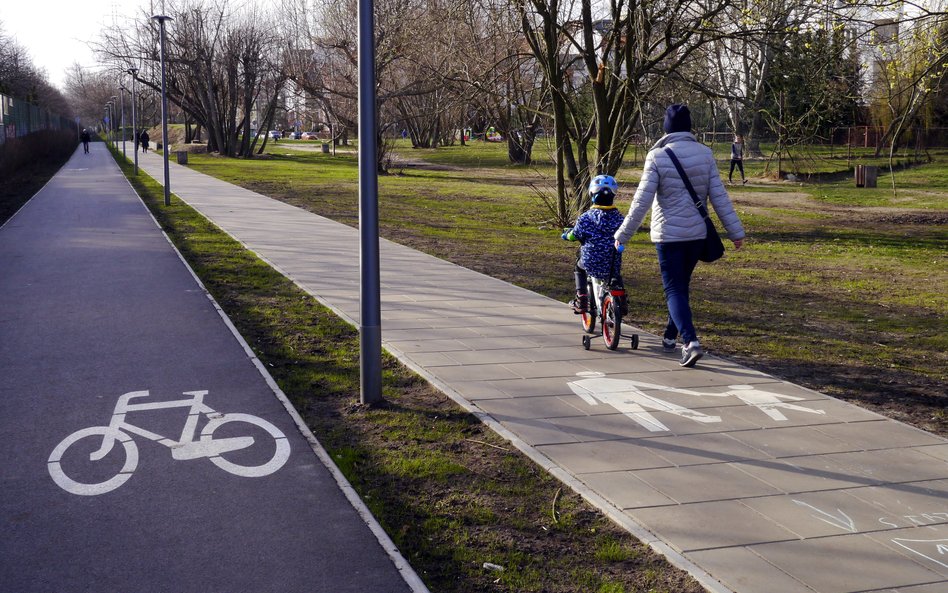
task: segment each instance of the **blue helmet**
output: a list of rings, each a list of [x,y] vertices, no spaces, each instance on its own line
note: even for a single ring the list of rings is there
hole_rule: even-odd
[[[588,188],[593,204],[607,206],[611,206],[618,190],[618,185],[615,179],[609,175],[598,175],[591,180]]]

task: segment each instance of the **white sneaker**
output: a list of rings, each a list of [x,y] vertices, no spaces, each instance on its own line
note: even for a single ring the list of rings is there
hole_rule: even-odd
[[[703,357],[703,350],[698,342],[691,342],[691,343],[682,347],[682,354],[680,362],[680,366],[685,367],[693,367],[699,359]]]
[[[670,339],[662,338],[662,344],[663,348],[666,353],[670,353],[675,351],[677,345],[675,339]]]

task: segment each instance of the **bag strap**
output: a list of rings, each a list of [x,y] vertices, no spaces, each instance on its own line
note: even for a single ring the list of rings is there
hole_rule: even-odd
[[[696,192],[676,155],[670,148],[666,147],[664,149],[672,161],[682,180],[686,188],[693,200],[702,218],[707,219],[709,215],[707,210],[698,197]]]

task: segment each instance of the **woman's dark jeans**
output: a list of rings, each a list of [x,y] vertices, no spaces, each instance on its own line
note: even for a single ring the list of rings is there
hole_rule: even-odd
[[[658,257],[669,315],[668,323],[663,337],[673,341],[680,333],[683,344],[687,344],[698,339],[694,328],[689,299],[689,289],[691,277],[701,251],[704,239],[694,241],[655,243]]]

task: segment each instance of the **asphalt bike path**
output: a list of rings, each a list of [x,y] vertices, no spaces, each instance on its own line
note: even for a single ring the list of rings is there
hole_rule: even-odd
[[[857,592],[943,593],[948,590],[948,441],[871,412],[709,355],[692,370],[679,367],[676,354],[664,354],[658,338],[631,327],[624,330],[640,334],[640,348],[608,351],[597,337],[588,351],[582,347],[580,322],[567,305],[382,239],[381,243],[382,331],[383,346],[623,526],[695,576],[710,591],[750,593]],[[172,191],[348,321],[356,324],[359,317],[359,231],[174,164],[171,171]],[[140,164],[153,178],[163,179],[160,155],[147,155]],[[634,289],[629,303],[635,317]]]
[[[427,591],[335,468],[284,399],[275,384],[166,239],[101,142],[92,144],[88,156],[79,151],[0,231],[0,592],[278,592],[422,593]]]

